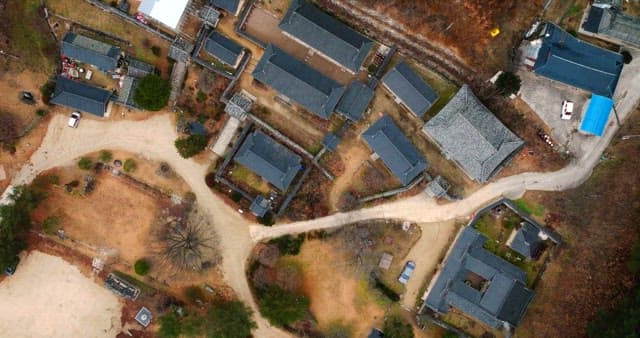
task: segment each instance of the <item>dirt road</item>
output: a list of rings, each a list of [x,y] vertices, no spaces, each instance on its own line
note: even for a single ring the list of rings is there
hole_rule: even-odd
[[[33,250],[21,263],[15,274],[0,284],[0,297],[4,306],[0,306],[0,337],[114,337],[119,333],[121,325],[120,319],[122,306],[115,294],[86,277],[74,266],[60,258]]]
[[[84,154],[104,149],[120,149],[136,153],[148,159],[170,163],[175,172],[182,177],[196,195],[200,207],[208,213],[222,241],[223,268],[226,283],[234,288],[239,297],[256,309],[245,276],[245,260],[253,246],[246,222],[232,209],[214,195],[204,183],[204,177],[208,168],[208,163],[199,164],[194,161],[181,158],[174,147],[174,141],[177,136],[169,114],[162,114],[140,122],[131,121],[103,122],[87,119],[81,121],[77,129],[68,128],[66,124],[67,116],[57,115],[52,119],[47,133],[40,148],[34,153],[29,164],[25,165],[12,179],[12,185],[31,182],[38,173],[51,168],[68,164]],[[256,316],[259,327],[255,334],[259,337],[279,337],[288,336],[284,332],[271,326],[264,320]]]

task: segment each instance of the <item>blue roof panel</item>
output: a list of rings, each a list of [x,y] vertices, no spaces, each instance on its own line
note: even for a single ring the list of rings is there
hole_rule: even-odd
[[[593,94],[591,100],[580,126],[580,131],[598,136],[601,136],[604,132],[608,119],[614,103],[610,98]]]

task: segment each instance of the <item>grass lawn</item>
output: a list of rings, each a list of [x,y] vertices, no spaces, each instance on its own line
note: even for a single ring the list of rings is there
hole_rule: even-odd
[[[537,217],[541,217],[544,215],[545,209],[543,205],[534,203],[533,202],[529,202],[523,199],[519,199],[514,201],[514,202],[518,208],[530,215],[536,216]]]
[[[6,15],[10,45],[10,51],[20,56],[22,62],[30,68],[41,70],[45,68],[47,73],[53,69],[56,52],[56,48],[55,43],[50,34],[45,20],[43,16],[40,12],[41,4],[39,0],[9,1],[5,10],[13,15]]]
[[[269,194],[270,188],[267,182],[247,168],[241,165],[237,164],[232,171],[231,177],[234,181],[241,182],[245,184],[263,194]]]

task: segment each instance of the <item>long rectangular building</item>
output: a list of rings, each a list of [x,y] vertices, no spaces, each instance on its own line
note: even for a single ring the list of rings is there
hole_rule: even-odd
[[[252,74],[254,79],[271,87],[283,95],[295,101],[316,115],[327,120],[336,106],[344,91],[344,86],[329,78],[275,46],[269,45],[266,49],[264,54]]]

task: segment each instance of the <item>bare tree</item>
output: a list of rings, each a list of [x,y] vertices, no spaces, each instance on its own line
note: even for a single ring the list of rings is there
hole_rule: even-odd
[[[219,242],[216,234],[213,230],[212,226],[203,215],[199,213],[194,209],[183,220],[170,217],[165,219],[160,218],[158,224],[156,240],[154,247],[155,256],[159,259],[159,265],[169,272],[198,272],[217,266],[221,261],[221,257],[218,250]]]

